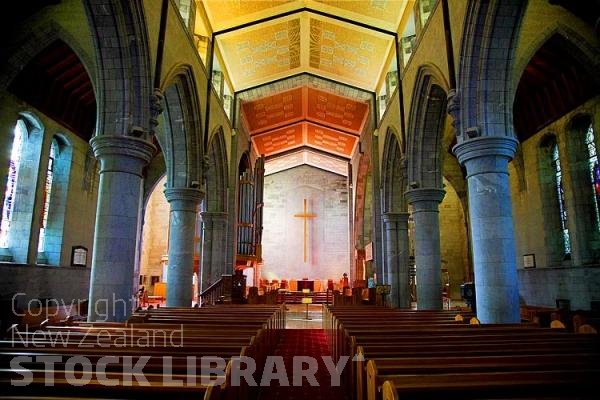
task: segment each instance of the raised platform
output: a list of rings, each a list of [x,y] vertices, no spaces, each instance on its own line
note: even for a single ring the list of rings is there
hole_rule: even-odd
[[[333,302],[333,292],[314,292],[306,293],[299,291],[287,291],[279,290],[277,294],[277,303],[301,304],[303,298],[312,298],[312,304],[324,304]]]

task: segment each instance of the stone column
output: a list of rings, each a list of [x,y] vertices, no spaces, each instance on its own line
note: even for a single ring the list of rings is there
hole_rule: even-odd
[[[230,269],[226,267],[226,257],[227,249],[226,245],[227,231],[227,221],[228,214],[223,212],[210,212],[206,211],[201,213],[203,228],[202,246],[201,283],[201,291],[206,289],[220,278],[224,273],[233,274],[233,265]]]
[[[445,190],[432,188],[410,189],[405,194],[407,201],[412,207],[412,212],[415,228],[415,256],[417,287],[417,309],[439,310],[443,309],[441,274],[441,262],[439,216],[439,205],[445,194]]]
[[[516,254],[508,169],[508,163],[514,156],[518,143],[516,139],[509,137],[495,137],[491,136],[471,139],[455,146],[453,150],[459,161],[467,170],[468,195],[474,269],[477,318],[483,323],[515,323],[520,321],[518,283],[516,264]]]
[[[394,213],[390,212],[383,215],[386,250],[386,264],[387,282],[391,285],[390,302],[393,307],[402,308],[410,308],[409,265],[408,217],[409,213]]]
[[[192,188],[165,188],[164,193],[170,207],[169,233],[167,280],[167,292],[166,307],[191,307],[193,296],[193,269],[194,241],[197,211],[204,194],[200,189]]]
[[[124,136],[101,136],[93,137],[90,143],[96,157],[100,162],[99,190],[91,267],[88,321],[124,321],[130,316],[133,307],[134,285],[138,285],[135,270],[138,234],[140,230],[140,216],[142,192],[142,170],[147,164],[156,150],[151,143],[139,138]]]

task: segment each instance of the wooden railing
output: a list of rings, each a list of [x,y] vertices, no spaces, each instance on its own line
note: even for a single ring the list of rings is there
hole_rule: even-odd
[[[223,282],[224,282],[223,278],[220,278],[200,294],[201,302],[202,306],[219,304],[225,302],[225,290]]]

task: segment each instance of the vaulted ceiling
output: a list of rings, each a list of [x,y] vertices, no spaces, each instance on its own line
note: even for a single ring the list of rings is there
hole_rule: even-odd
[[[326,1],[322,0],[277,0],[255,1],[229,0],[206,0],[198,3],[198,15],[205,15],[212,29],[217,61],[241,103],[240,120],[251,136],[254,148],[268,159],[265,168],[267,174],[305,163],[346,175],[347,165],[373,112],[374,99],[389,69],[395,69],[396,34],[402,30],[415,0]]]

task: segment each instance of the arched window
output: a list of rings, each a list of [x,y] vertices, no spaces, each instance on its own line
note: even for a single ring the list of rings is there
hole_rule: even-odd
[[[55,149],[56,145],[54,141],[50,147],[50,152],[46,174],[46,178],[44,188],[43,187],[44,192],[41,218],[40,223],[40,228],[38,246],[38,252],[44,252],[45,246],[46,233],[48,222],[48,217],[50,209],[50,205],[54,174],[54,166],[56,154]]]
[[[22,113],[16,121],[4,191],[0,236],[0,260],[25,264],[39,263],[44,264],[60,265],[66,211],[68,187],[72,158],[72,148],[66,136],[59,134],[54,135],[50,141],[50,146],[46,148],[48,142],[45,128],[41,120],[31,113]],[[64,256],[63,264],[68,263],[70,252]],[[38,252],[29,251],[34,247]]]
[[[592,125],[590,122],[586,135],[586,143],[588,151],[588,162],[591,180],[593,187],[592,194],[593,192],[593,204],[595,213],[594,218],[596,224],[596,228],[600,231],[600,213],[599,209],[600,187],[600,167],[598,163],[598,158],[596,148],[594,130]]]
[[[37,264],[68,265],[70,252],[62,252],[68,188],[72,161],[73,149],[65,135],[55,134],[52,140],[49,152],[43,196],[41,196],[42,205],[40,219]]]
[[[555,170],[556,192],[559,208],[559,214],[563,238],[563,247],[565,255],[570,255],[571,251],[570,236],[568,226],[568,216],[565,204],[565,200],[563,184],[563,177],[557,142],[552,145],[552,159]]]
[[[583,265],[597,262],[600,251],[600,221],[598,200],[596,194],[596,187],[595,172],[598,161],[595,133],[592,127],[592,116],[588,114],[578,114],[571,119],[566,126],[567,156],[568,172],[566,167],[564,172],[568,176],[565,189],[569,214],[569,222],[573,265]]]
[[[14,208],[19,169],[21,162],[24,138],[26,134],[26,129],[22,120],[19,120],[16,125],[13,131],[14,135],[10,158],[4,198],[4,202],[2,210],[2,216],[0,224],[0,248],[8,248],[8,240]]]

